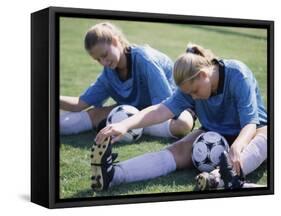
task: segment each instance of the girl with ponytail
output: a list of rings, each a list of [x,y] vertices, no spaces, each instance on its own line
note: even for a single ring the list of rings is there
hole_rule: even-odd
[[[113,142],[129,130],[134,128],[145,127],[149,125],[165,121],[168,119],[179,116],[182,111],[188,109],[194,110],[201,124],[201,128],[195,130],[190,133],[180,140],[172,144],[162,151],[143,155],[115,165],[115,173],[111,181],[111,185],[154,178],[160,176],[165,175],[177,169],[183,169],[192,167],[192,145],[195,139],[201,134],[207,131],[213,131],[218,133],[225,137],[231,146],[229,154],[223,154],[222,157],[228,163],[223,166],[224,173],[216,170],[214,172],[201,174],[197,177],[199,190],[215,188],[223,185],[227,188],[232,188],[243,187],[244,183],[241,178],[258,168],[267,157],[267,114],[265,109],[257,82],[251,70],[241,61],[228,59],[219,59],[210,51],[198,45],[192,44],[188,44],[186,52],[179,56],[174,65],[173,72],[173,77],[178,88],[171,96],[161,103],[155,106],[146,108],[139,113],[119,123],[110,125],[100,131],[96,138],[96,143],[109,143],[108,137],[114,136]],[[152,166],[157,163],[157,167]]]

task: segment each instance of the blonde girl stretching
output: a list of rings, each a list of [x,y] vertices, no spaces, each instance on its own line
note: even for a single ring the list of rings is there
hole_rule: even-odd
[[[140,110],[152,105],[159,103],[171,95],[175,89],[175,84],[173,80],[172,73],[173,63],[169,57],[162,53],[148,46],[131,45],[122,33],[117,27],[110,23],[99,23],[88,30],[85,36],[84,42],[86,51],[93,59],[103,66],[103,70],[96,80],[78,97],[60,96],[60,108],[69,112],[63,113],[60,117],[60,133],[63,135],[75,134],[93,129],[101,130],[105,125],[106,118],[110,111],[117,105],[125,104],[134,106]],[[185,135],[192,129],[194,121],[192,116],[189,111],[184,110],[176,119],[168,119],[160,124],[151,126],[144,129],[145,134],[161,137],[181,137]],[[117,104],[110,106],[104,106],[105,101],[111,97]]]
[[[212,52],[197,45],[190,44],[185,52],[176,60],[173,71],[174,80],[178,88],[169,98],[159,104],[148,107],[137,114],[117,124],[109,125],[99,132],[92,150],[92,170],[93,174],[92,181],[92,189],[101,190],[119,184],[150,179],[165,175],[178,169],[191,168],[192,164],[191,155],[192,143],[200,134],[206,131],[215,131],[226,137],[231,147],[229,155],[224,154],[222,160],[230,162],[226,165],[232,168],[221,167],[221,169],[229,171],[220,177],[212,173],[201,178],[202,189],[217,187],[218,183],[222,180],[226,188],[235,188],[244,186],[238,176],[246,175],[258,168],[267,156],[267,114],[264,107],[257,81],[249,68],[240,61],[223,59],[219,61]],[[106,159],[111,156],[111,146],[110,137],[114,137],[112,143],[117,140],[130,129],[146,127],[153,124],[157,124],[177,116],[188,108],[194,109],[202,126],[200,129],[195,130],[180,140],[172,144],[160,152],[148,153],[117,164],[109,163]],[[100,149],[96,144],[101,145],[105,148]]]

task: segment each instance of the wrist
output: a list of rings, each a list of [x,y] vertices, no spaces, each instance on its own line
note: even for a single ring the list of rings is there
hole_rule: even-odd
[[[239,152],[241,152],[243,148],[242,145],[241,145],[237,143],[233,143],[231,146],[232,151]]]
[[[126,120],[123,122],[122,123],[123,128],[127,131],[131,129],[132,129],[130,123],[131,122],[127,122]]]

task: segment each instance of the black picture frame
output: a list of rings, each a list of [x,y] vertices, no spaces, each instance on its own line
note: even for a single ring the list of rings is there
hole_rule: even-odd
[[[274,86],[274,21],[255,20],[194,16],[148,13],[85,9],[54,7],[50,7],[31,14],[31,201],[48,208],[76,207],[81,206],[108,205],[119,204],[152,202],[214,198],[245,196],[274,194]],[[106,197],[59,199],[59,166],[58,166],[59,154],[59,83],[60,76],[59,69],[59,24],[58,19],[61,17],[96,18],[135,21],[202,25],[219,26],[261,28],[267,30],[267,68],[268,74],[267,85],[268,89],[267,94],[268,101],[267,105],[268,117],[268,148],[267,171],[267,187],[262,188],[246,189],[234,191],[219,191],[176,193],[163,194],[137,195]]]

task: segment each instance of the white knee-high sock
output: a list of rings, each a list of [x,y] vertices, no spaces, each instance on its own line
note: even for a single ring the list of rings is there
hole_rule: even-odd
[[[75,134],[86,131],[91,130],[93,126],[89,115],[86,111],[83,111],[79,112],[64,112],[60,114],[60,134],[62,135],[66,135]]]
[[[174,136],[173,136],[170,130],[170,125],[171,119],[164,122],[147,127],[143,129],[143,133],[147,135],[159,137],[168,138],[178,138]]]
[[[262,163],[262,162],[266,160],[267,156],[267,137],[264,135],[260,134],[253,138],[253,139],[245,148],[242,152],[241,155],[241,168],[243,172],[244,176],[250,173],[259,167]]]
[[[134,182],[139,181],[151,179],[165,175],[171,172],[176,170],[176,163],[172,154],[170,151],[166,149],[158,152],[149,153],[133,158],[117,164],[115,167],[114,177],[109,186],[118,185],[124,183]]]

